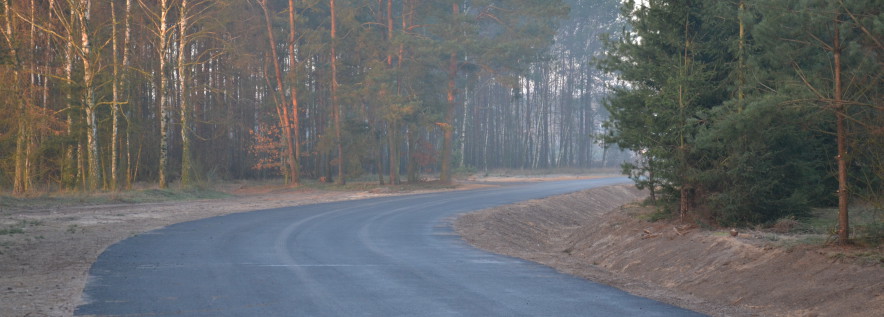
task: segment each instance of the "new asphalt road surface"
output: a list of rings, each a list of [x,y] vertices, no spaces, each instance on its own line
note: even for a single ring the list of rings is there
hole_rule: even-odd
[[[77,308],[75,315],[124,316],[659,316],[697,316],[701,314],[625,293],[616,289],[555,271],[539,264],[484,252],[468,245],[452,231],[451,223],[458,214],[521,201],[625,182],[625,178],[601,179],[513,184],[495,188],[346,201],[240,213],[177,224],[129,238],[109,247],[93,265],[83,296],[85,303]]]

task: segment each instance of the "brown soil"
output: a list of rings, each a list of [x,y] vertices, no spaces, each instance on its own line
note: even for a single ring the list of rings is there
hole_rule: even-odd
[[[635,204],[623,205],[641,199],[646,195],[630,186],[613,186],[490,209],[462,216],[455,223],[456,230],[470,243],[493,252],[522,258],[553,267],[564,272],[614,286],[634,294],[659,300],[715,316],[884,316],[884,266],[881,262],[883,249],[852,249],[816,244],[801,244],[789,246],[771,240],[767,232],[739,232],[735,238],[728,231],[709,231],[671,221],[646,222],[640,219],[653,211]]]

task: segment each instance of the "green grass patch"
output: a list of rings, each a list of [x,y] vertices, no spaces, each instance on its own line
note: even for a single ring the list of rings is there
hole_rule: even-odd
[[[884,243],[884,222],[875,222],[873,223],[869,223],[859,224],[854,226],[855,236],[855,242],[862,245],[874,246],[878,246]]]
[[[85,232],[85,228],[82,228],[82,229],[76,224],[72,224],[70,225],[69,225],[66,231],[66,232],[71,234],[75,234],[79,231],[81,232]]]
[[[0,228],[0,235],[7,235],[22,234],[24,233],[24,229],[19,227],[11,226],[10,226],[6,228]]]
[[[38,226],[43,225],[43,221],[37,220],[22,220],[17,223],[10,225],[8,225],[4,228],[0,228],[0,235],[8,235],[21,234],[25,233],[25,228],[27,227]]]
[[[763,231],[769,232],[764,235],[765,239],[769,235],[776,235],[778,244],[788,249],[804,245],[826,245],[837,241],[837,234],[839,226],[838,217],[838,210],[834,208],[816,208],[808,216],[799,218],[787,217],[765,226]],[[884,244],[884,213],[879,209],[867,206],[851,206],[849,213],[851,243],[857,246],[874,248]],[[878,261],[872,258],[871,262]]]
[[[638,217],[639,219],[650,222],[655,222],[663,220],[672,219],[670,218],[674,215],[665,208],[653,208],[652,212],[641,214]]]
[[[863,246],[878,246],[884,243],[884,211],[873,206],[851,206],[848,215],[849,215],[850,235],[853,242]],[[838,210],[835,208],[821,208],[813,210],[810,217],[804,219],[800,219],[800,223],[793,232],[800,233],[827,235],[836,235],[839,226],[838,217]]]

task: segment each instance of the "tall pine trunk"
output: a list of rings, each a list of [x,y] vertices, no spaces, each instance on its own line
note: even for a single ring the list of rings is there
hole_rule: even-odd
[[[842,63],[841,58],[842,48],[840,40],[840,12],[836,10],[834,22],[834,32],[832,49],[833,53],[834,67],[834,105],[836,116],[837,153],[838,179],[838,210],[839,227],[838,231],[839,243],[844,244],[849,243],[849,227],[848,206],[849,194],[848,190],[847,165],[847,135],[845,123],[846,115],[845,103],[843,103],[841,74],[842,70]]]
[[[286,160],[288,164],[288,183],[293,186],[297,184],[295,173],[298,173],[298,165],[294,145],[297,141],[293,139],[291,121],[288,111],[281,71],[276,46],[277,43],[273,34],[272,23],[266,0],[262,0],[260,4],[264,13],[265,22],[276,79],[279,98],[277,102],[279,120],[285,139]]]
[[[738,7],[739,38],[738,47],[738,65],[737,76],[738,74],[737,86],[738,112],[742,112],[744,108],[744,101],[745,95],[744,91],[745,79],[745,27],[743,17],[745,10],[745,1],[740,0]]]
[[[679,208],[680,220],[683,221],[691,206],[690,185],[687,179],[688,166],[687,159],[687,142],[686,138],[687,114],[687,102],[686,98],[687,90],[683,82],[687,79],[690,63],[689,51],[690,47],[689,22],[689,14],[687,14],[684,21],[684,32],[683,63],[680,70],[680,81],[678,88],[679,123],[678,136],[678,161],[679,166],[677,175],[680,187],[679,202]]]
[[[400,184],[400,177],[399,172],[400,160],[400,136],[399,138],[400,122],[396,119],[391,119],[388,124],[389,152],[390,185],[396,185]],[[390,45],[393,45],[393,21],[392,0],[387,0],[386,5],[386,29],[387,40]],[[393,56],[392,51],[389,51],[386,57],[386,61],[388,69],[393,69]],[[399,92],[397,89],[397,95]]]
[[[400,184],[399,166],[400,164],[399,159],[400,155],[399,150],[400,139],[399,134],[399,120],[389,120],[388,130],[389,156],[389,166],[390,172],[389,176],[390,180],[390,185],[396,185]]]
[[[446,106],[444,121],[442,125],[443,133],[443,139],[441,165],[440,178],[440,182],[447,184],[452,183],[452,174],[451,170],[453,145],[453,129],[456,104],[456,79],[458,68],[456,51],[451,51],[449,55],[448,67],[447,71],[448,75],[447,98],[447,108]],[[455,18],[460,14],[459,3],[452,3],[452,17]]]
[[[291,177],[293,186],[299,184],[300,180],[300,169],[301,149],[300,124],[297,83],[297,61],[295,52],[296,38],[296,26],[294,16],[295,9],[293,0],[289,0],[288,4],[289,10],[289,27],[290,25],[288,52],[289,52],[290,67],[289,69],[291,81],[289,84],[292,106],[292,125],[289,130],[292,130],[292,138],[291,142],[294,146],[294,153],[292,158],[291,170]]]
[[[344,176],[344,169],[345,161],[343,149],[343,142],[341,132],[341,108],[338,102],[337,90],[338,86],[337,75],[336,38],[336,15],[335,0],[330,0],[330,6],[331,24],[330,35],[331,39],[330,50],[331,78],[331,91],[332,113],[334,124],[335,142],[338,154],[337,161],[337,177],[334,184],[342,185],[346,183]]]
[[[443,140],[441,166],[440,178],[440,182],[447,184],[452,183],[451,166],[452,161],[453,131],[454,115],[456,104],[456,90],[457,58],[457,52],[452,52],[449,57],[448,74],[447,103],[444,120],[442,125],[443,133]],[[454,3],[455,13],[458,5]]]
[[[14,102],[18,103],[20,116],[25,116],[27,112],[26,106],[21,97],[19,76],[20,74],[18,56],[16,46],[15,34],[12,27],[12,8],[10,0],[3,1],[4,9],[4,33],[9,50],[8,54],[12,61],[13,65],[12,78],[12,90]],[[27,136],[27,127],[24,118],[19,118],[17,127],[16,146],[14,157],[14,161],[15,167],[13,183],[13,194],[24,194],[28,189],[28,185],[29,181],[27,179],[25,159]]]

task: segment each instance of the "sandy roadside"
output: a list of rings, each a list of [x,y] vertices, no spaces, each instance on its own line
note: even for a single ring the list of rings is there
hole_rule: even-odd
[[[709,231],[672,221],[646,222],[637,216],[654,210],[633,204],[617,207],[643,197],[643,193],[630,186],[613,186],[488,209],[462,216],[455,222],[456,229],[468,242],[492,252],[523,258],[553,267],[560,271],[614,286],[632,293],[716,316],[884,316],[884,263],[863,261],[862,257],[881,259],[882,248],[857,250],[835,246],[809,245],[791,247],[776,243],[764,232],[740,232],[735,238],[725,231]]]

